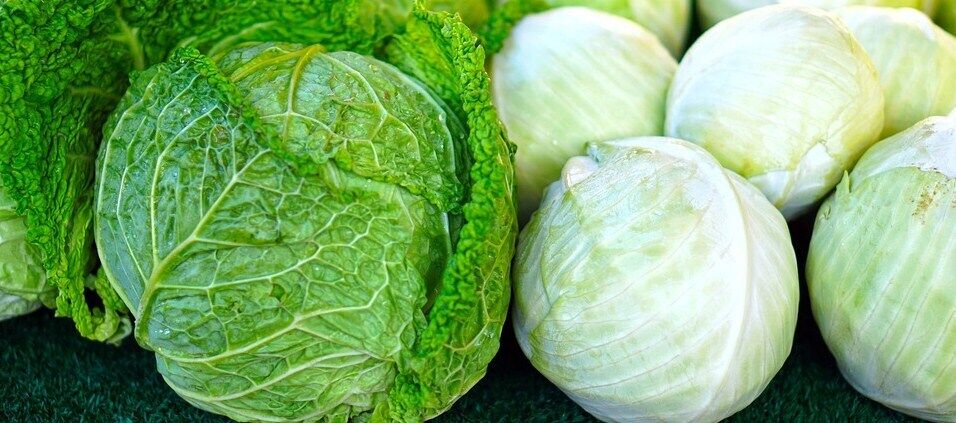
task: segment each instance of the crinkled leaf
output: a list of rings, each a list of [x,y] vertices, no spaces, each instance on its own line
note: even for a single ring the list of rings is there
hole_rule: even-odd
[[[164,59],[173,47],[187,44],[213,53],[241,42],[275,40],[325,44],[328,48],[370,53],[398,24],[393,14],[386,17],[378,1],[364,0],[334,2],[293,0],[264,3],[223,0],[208,2],[157,0],[145,1],[9,1],[0,6],[0,112],[0,176],[17,206],[17,214],[26,218],[27,239],[37,247],[51,284],[58,290],[57,313],[74,319],[81,335],[100,339],[111,318],[123,309],[91,310],[85,299],[84,281],[94,261],[90,232],[93,173],[93,158],[107,113],[114,108],[127,84],[127,73]]]

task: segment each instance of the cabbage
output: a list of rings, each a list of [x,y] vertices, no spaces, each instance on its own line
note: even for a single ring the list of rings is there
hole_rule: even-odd
[[[887,7],[907,7],[919,9],[928,14],[932,14],[936,9],[938,0],[698,0],[697,4],[700,17],[705,28],[710,27],[723,20],[749,10],[772,4],[798,4],[827,9],[833,9],[853,5],[865,5]]]
[[[46,275],[40,263],[39,251],[26,240],[26,227],[23,217],[15,213],[15,205],[6,192],[0,180],[0,320],[26,314],[40,307],[42,300],[51,301],[52,288],[46,285]]]
[[[866,148],[876,141],[883,126],[883,97],[876,69],[860,45],[836,16],[818,9],[800,6],[771,6],[737,15],[707,32],[689,49],[676,74],[668,98],[665,132],[668,136],[689,140],[705,147],[726,167],[743,176],[758,187],[787,218],[797,216],[826,194]]]
[[[683,141],[657,137],[643,137],[589,145],[588,156],[570,158],[559,181],[551,185],[539,211],[521,233],[514,276],[515,288],[514,327],[521,347],[534,366],[588,412],[605,421],[717,421],[740,410],[756,398],[781,367],[790,351],[797,317],[798,289],[796,262],[786,223],[778,211],[751,185],[723,167],[701,148]]]
[[[11,285],[43,280],[54,289],[57,315],[74,321],[80,335],[100,341],[116,341],[130,330],[127,312],[136,318],[135,340],[155,354],[158,371],[177,394],[198,407],[242,421],[418,421],[441,414],[476,383],[497,351],[510,297],[510,266],[517,232],[512,149],[491,103],[484,51],[476,36],[454,16],[428,11],[408,0],[274,1],[192,0],[95,1],[47,0],[0,2],[0,220],[0,269],[6,272],[39,258],[45,272],[0,278],[1,307],[7,307]]]
[[[97,164],[95,234],[105,275],[136,319],[135,336],[140,344],[156,353],[158,371],[178,394],[196,406],[240,420],[291,421],[382,419],[416,421],[440,414],[481,378],[496,350],[510,295],[507,278],[516,230],[509,151],[489,102],[475,93],[489,90],[482,57],[468,28],[438,15],[422,14],[410,22],[409,31],[389,43],[387,61],[352,51],[285,43],[247,43],[207,56],[191,48],[177,49],[169,59],[134,75],[129,89],[106,124]],[[424,81],[447,90],[439,97]]]
[[[546,4],[552,7],[573,6],[583,6],[618,15],[633,20],[657,36],[664,45],[675,57],[679,57],[683,51],[689,28],[691,15],[690,13],[692,0],[543,0]]]
[[[813,312],[824,338],[846,379],[861,393],[896,410],[925,419],[950,422],[956,421],[956,278],[956,116],[929,118],[871,148],[820,209],[815,223],[807,264],[807,279]]]
[[[836,12],[849,27],[872,59],[880,75],[885,97],[885,121],[882,139],[908,128],[928,117],[948,114],[956,105],[956,39],[937,26],[924,14],[912,9],[901,9],[856,6],[841,9]]]
[[[567,7],[528,16],[517,25],[493,61],[492,84],[494,102],[513,142],[518,145],[517,160],[520,217],[524,220],[536,208],[546,185],[557,178],[564,163],[568,158],[582,153],[586,142],[633,136],[662,134],[667,90],[677,64],[654,36],[636,24],[623,18],[585,8]]]

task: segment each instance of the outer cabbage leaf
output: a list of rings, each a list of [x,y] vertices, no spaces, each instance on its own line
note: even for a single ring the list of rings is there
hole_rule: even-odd
[[[632,136],[662,135],[667,91],[676,68],[676,62],[652,34],[629,20],[606,13],[580,7],[565,7],[527,16],[514,28],[501,51],[493,59],[492,83],[495,103],[512,140],[518,145],[517,162],[520,217],[525,221],[537,207],[545,186],[557,178],[565,161],[584,152],[586,142]]]
[[[835,357],[843,375],[861,393],[896,410],[927,420],[950,422],[956,421],[956,292],[956,169],[956,113],[947,118],[933,117],[872,147],[820,208],[814,228],[807,264],[807,279],[813,312],[826,342]]]
[[[846,23],[873,61],[879,73],[885,99],[885,123],[881,138],[886,138],[910,127],[928,117],[944,115],[956,108],[956,38],[937,26],[924,14],[912,9],[899,9],[859,6],[839,9],[835,12]],[[899,54],[902,49],[907,54]]]
[[[691,47],[678,69],[668,95],[665,134],[702,145],[725,166],[755,184],[788,219],[799,215],[827,194],[863,152],[877,140],[883,126],[884,100],[876,69],[864,50],[841,21],[831,13],[803,6],[770,6],[738,15],[707,32]]]
[[[432,116],[418,114],[427,95],[387,64],[348,52],[324,54],[319,46],[259,45],[228,52],[217,65],[189,51],[138,76],[110,124],[101,156],[97,202],[98,241],[105,268],[137,318],[136,339],[157,352],[159,370],[178,393],[198,406],[240,419],[287,420],[357,416],[381,403],[395,375],[400,352],[409,348],[424,324],[425,288],[438,278],[450,252],[450,238],[442,214],[450,205],[430,202],[388,179],[389,173],[423,169],[413,176],[440,179],[442,168],[428,161],[451,135],[435,131],[441,108],[431,103]],[[322,154],[312,175],[300,176],[283,160],[280,148],[293,155]],[[243,116],[244,106],[254,110],[258,119]]]
[[[264,3],[224,0],[205,2],[165,0],[133,1],[86,0],[76,1],[55,0],[42,2],[6,1],[0,8],[0,175],[18,214],[26,219],[27,239],[36,246],[51,285],[57,289],[56,313],[74,319],[81,335],[105,341],[124,328],[122,301],[110,290],[96,290],[105,307],[92,310],[86,302],[85,282],[94,262],[91,235],[93,158],[107,113],[115,107],[127,84],[127,73],[164,59],[172,48],[181,45],[195,46],[207,52],[219,51],[241,42],[275,40],[320,43],[334,49],[370,52],[400,23],[396,12],[375,0],[359,0],[330,2],[292,0]]]
[[[193,50],[182,50],[170,60],[139,74],[110,122],[101,154],[97,200],[97,237],[103,262],[111,280],[138,319],[136,339],[157,353],[159,371],[179,394],[197,406],[241,420],[417,420],[439,414],[480,379],[496,350],[509,299],[508,277],[515,233],[512,155],[491,105],[483,52],[465,25],[445,15],[417,12],[407,29],[384,49],[386,59],[402,70],[366,56],[314,47],[262,44],[222,50],[211,59]]]
[[[797,4],[827,9],[835,9],[846,6],[857,5],[864,5],[886,7],[908,7],[918,9],[931,16],[936,11],[938,2],[947,0],[697,0],[698,10],[703,26],[708,28],[723,20],[752,9],[774,4]]]
[[[533,365],[587,411],[604,421],[718,421],[749,405],[761,392],[789,355],[796,323],[798,292],[796,262],[784,218],[756,189],[734,173],[724,169],[700,147],[676,139],[645,137],[589,145],[589,156],[570,159],[560,180],[551,185],[542,206],[521,233],[516,261],[514,324],[519,343]]]

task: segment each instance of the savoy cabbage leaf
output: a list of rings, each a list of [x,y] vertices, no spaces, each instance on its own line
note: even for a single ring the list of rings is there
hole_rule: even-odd
[[[119,101],[128,84],[128,74],[162,61],[178,46],[193,46],[210,54],[247,41],[288,41],[322,44],[330,49],[370,53],[401,25],[410,6],[395,7],[376,0],[351,0],[332,2],[316,0],[291,0],[269,3],[222,0],[200,2],[181,0],[118,1],[110,0],[53,0],[40,2],[12,0],[0,3],[0,178],[17,214],[25,220],[27,240],[34,245],[50,286],[56,290],[55,308],[58,314],[73,319],[81,335],[100,340],[111,338],[126,325],[125,307],[111,289],[95,289],[99,285],[85,283],[96,264],[92,233],[93,161],[106,117]],[[90,289],[102,300],[102,307],[92,307],[86,300]]]

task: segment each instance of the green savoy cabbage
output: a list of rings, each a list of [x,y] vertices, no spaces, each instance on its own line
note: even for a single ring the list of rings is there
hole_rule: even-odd
[[[491,103],[484,51],[468,28],[452,15],[416,9],[406,16],[393,3],[374,1],[187,2],[159,0],[133,3],[107,1],[10,3],[0,9],[0,77],[6,90],[0,92],[0,175],[56,297],[58,314],[72,318],[83,336],[108,341],[126,329],[126,312],[136,319],[135,340],[156,353],[158,371],[177,393],[195,406],[242,421],[417,421],[440,414],[481,378],[497,347],[509,300],[508,277],[516,232],[513,155]],[[85,299],[95,292],[104,306],[92,308]],[[102,262],[97,278],[89,275]]]

